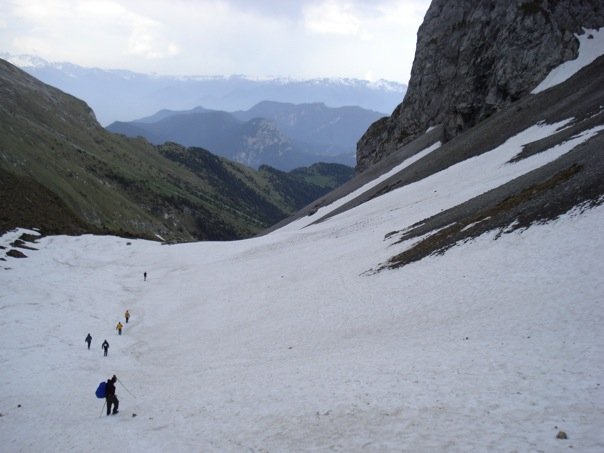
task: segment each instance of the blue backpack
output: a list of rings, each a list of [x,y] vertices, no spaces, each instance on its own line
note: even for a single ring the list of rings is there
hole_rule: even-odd
[[[103,381],[98,385],[96,392],[95,393],[97,398],[105,398],[106,396],[106,383],[107,382]]]

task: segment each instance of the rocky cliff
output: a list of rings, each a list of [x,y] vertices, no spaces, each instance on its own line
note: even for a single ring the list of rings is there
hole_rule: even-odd
[[[417,47],[409,85],[405,98],[390,117],[379,120],[372,125],[357,144],[357,171],[362,172],[433,126],[442,125],[442,140],[446,141],[491,115],[503,107],[527,95],[555,66],[577,57],[578,45],[577,34],[585,33],[585,29],[604,27],[604,4],[602,0],[536,0],[532,1],[462,0],[454,2],[446,0],[433,0],[418,33]]]

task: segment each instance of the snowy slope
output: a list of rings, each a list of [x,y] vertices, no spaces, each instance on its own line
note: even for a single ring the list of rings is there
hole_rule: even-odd
[[[173,246],[109,237],[50,237],[40,240],[37,251],[26,252],[30,258],[5,262],[2,279],[0,434],[9,451],[198,451],[385,450],[535,450],[554,451],[572,446],[578,451],[601,451],[604,447],[602,377],[604,280],[601,273],[603,207],[493,240],[494,234],[399,270],[369,276],[361,274],[393,254],[383,235],[414,220],[408,212],[430,212],[445,205],[445,200],[423,199],[421,182],[415,194],[397,191],[317,226],[279,231],[262,238],[230,243],[203,243]],[[102,402],[92,395],[99,381],[116,373],[122,412],[117,417],[100,417]],[[122,337],[117,337],[113,327],[127,307],[133,316]],[[492,180],[500,167],[482,164],[469,174]],[[105,337],[111,344],[109,357],[103,358],[99,345]],[[87,331],[95,338],[90,352],[83,341]],[[555,440],[558,428],[568,432],[568,441]],[[143,283],[142,272],[149,272],[149,280]]]
[[[593,30],[588,28],[583,35],[578,36],[580,52],[577,58],[564,63],[553,70],[548,75],[531,93],[536,94],[563,82],[569,78],[580,69],[588,65],[604,53],[604,29]]]
[[[525,144],[567,126],[563,123],[534,125],[491,152],[466,161],[416,183],[394,191],[314,226],[309,222],[335,208],[336,204],[263,237],[237,242],[169,245],[111,237],[48,237],[40,239],[26,259],[7,258],[0,268],[0,438],[3,452],[68,451],[139,452],[190,451],[561,451],[604,452],[604,347],[603,206],[568,214],[555,221],[496,237],[497,231],[395,271],[369,272],[407,245],[392,245],[383,237],[554,160],[600,131],[593,130],[560,146],[513,164],[506,164]],[[98,383],[115,373],[120,380],[117,387],[121,413],[107,418],[102,411],[103,402],[93,395]],[[113,328],[127,308],[133,316],[120,337]],[[108,358],[103,357],[100,345],[105,337],[111,345]],[[0,239],[4,247],[21,233],[13,232]],[[89,352],[83,340],[89,331],[94,339]],[[569,439],[555,439],[561,429]]]

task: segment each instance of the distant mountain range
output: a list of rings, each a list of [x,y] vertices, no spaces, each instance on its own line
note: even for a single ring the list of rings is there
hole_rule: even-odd
[[[154,146],[144,139],[133,139],[108,132],[96,120],[92,111],[84,102],[39,81],[0,58],[0,207],[0,232],[19,226],[37,228],[46,233],[74,234],[88,232],[174,241],[237,239],[254,235],[350,179],[355,171],[351,167],[335,164],[318,164],[286,173],[267,166],[256,170],[215,155],[201,148],[189,148],[173,143]]]
[[[331,78],[300,80],[282,78],[262,79],[253,79],[242,76],[171,76],[143,74],[122,70],[107,70],[83,67],[68,63],[51,63],[35,56],[0,53],[0,57],[19,67],[40,80],[77,97],[88,103],[94,111],[97,118],[103,126],[115,121],[130,121],[149,115],[162,109],[187,110],[200,105],[213,110],[231,111],[246,110],[265,100],[295,104],[321,102],[331,107],[354,106],[388,114],[402,101],[407,85],[383,80],[375,82],[355,79]]]
[[[329,108],[324,103],[296,104],[264,101],[245,111],[227,112],[211,110],[200,107],[186,111],[162,110],[151,116],[131,122],[114,122],[106,128],[111,131],[133,137],[141,136],[158,145],[168,141],[205,148],[219,155],[255,168],[266,164],[285,171],[319,162],[328,162],[356,166],[356,142],[373,122],[384,116],[380,113],[356,107]]]

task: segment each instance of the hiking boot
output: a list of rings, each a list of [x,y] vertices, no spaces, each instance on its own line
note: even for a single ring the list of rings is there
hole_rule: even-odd
[[[112,415],[114,415],[118,413],[120,411],[116,410],[112,412]]]

